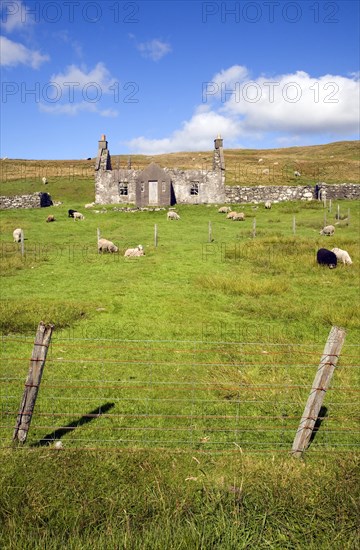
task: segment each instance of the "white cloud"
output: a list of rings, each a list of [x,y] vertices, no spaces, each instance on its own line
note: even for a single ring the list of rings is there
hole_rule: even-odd
[[[150,40],[152,41],[137,44],[137,48],[141,53],[143,57],[149,58],[154,61],[158,61],[166,55],[172,51],[170,44],[157,39]]]
[[[142,136],[126,143],[134,153],[151,154],[157,154],[178,151],[208,150],[210,144],[220,132],[229,141],[236,138],[240,133],[240,128],[228,118],[216,112],[206,110],[201,106],[190,120],[184,122],[181,129],[173,132],[169,138],[159,139],[147,139]]]
[[[60,104],[60,103],[49,104],[41,103],[39,105],[39,110],[45,113],[57,115],[63,115],[76,116],[83,112],[93,113],[105,117],[114,117],[118,116],[118,112],[116,110],[110,109],[101,110],[96,104],[83,101],[84,102]]]
[[[88,70],[85,66],[79,67],[75,65],[71,65],[66,68],[64,72],[52,75],[50,81],[46,87],[46,101],[39,102],[39,109],[43,112],[51,114],[66,114],[71,116],[75,116],[85,111],[90,113],[94,113],[104,117],[118,117],[118,110],[103,107],[103,96],[106,94],[111,94],[115,103],[118,99],[118,83],[111,76],[108,70],[102,62],[98,62],[93,69]]]
[[[64,73],[59,73],[51,76],[51,81],[62,88],[64,90],[69,90],[69,83],[72,83],[74,91],[82,91],[93,83],[100,88],[102,93],[111,93],[115,92],[109,88],[117,83],[111,76],[108,70],[102,62],[98,62],[93,69],[89,70],[84,66],[82,68],[75,65],[71,65],[67,67]]]
[[[209,145],[220,131],[227,147],[239,147],[239,138],[257,141],[268,139],[281,143],[301,142],[311,136],[314,141],[318,135],[322,139],[328,135],[330,139],[347,139],[359,131],[359,83],[355,74],[351,77],[335,75],[325,75],[315,78],[302,71],[281,75],[268,77],[263,75],[254,80],[250,79],[246,67],[235,65],[218,73],[208,82],[203,84],[203,104],[197,107],[193,116],[169,136],[162,139],[149,139],[142,136],[129,141],[127,145],[133,152],[147,154],[158,154],[163,152],[209,150]]]
[[[29,49],[20,43],[14,42],[3,36],[0,36],[1,65],[6,66],[15,66],[22,64],[29,66],[37,70],[43,62],[49,61],[49,56],[42,54],[38,51]]]
[[[34,15],[33,13],[29,12],[29,8],[23,4],[21,0],[14,0],[2,3],[1,14],[1,26],[5,32],[10,33],[14,31],[25,27],[31,25],[35,22]]]

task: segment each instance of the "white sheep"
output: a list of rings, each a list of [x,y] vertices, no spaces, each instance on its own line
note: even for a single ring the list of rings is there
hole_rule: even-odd
[[[237,214],[232,217],[233,222],[234,221],[244,221],[245,219],[245,214],[242,212],[239,213],[235,213]]]
[[[261,159],[258,159],[258,163],[259,163],[263,162],[263,158],[259,158]]]
[[[48,182],[47,178],[46,177],[42,177],[42,182],[43,184],[47,184]]]
[[[145,254],[144,250],[142,245],[138,245],[138,246],[134,248],[130,248],[125,251],[124,256],[125,257],[137,257],[144,256]]]
[[[298,171],[294,171],[294,176],[296,177],[300,177],[301,175],[302,174]]]
[[[74,212],[73,215],[74,221],[78,220],[76,219],[82,220],[86,219],[85,218],[83,214],[79,212]]]
[[[102,238],[98,240],[98,253],[103,252],[115,253],[118,252],[118,247],[112,242],[106,239]]]
[[[238,213],[235,211],[231,211],[227,214],[226,218],[228,219],[232,219],[236,216],[237,216]]]
[[[335,253],[336,256],[339,261],[342,261],[343,264],[351,265],[352,263],[352,261],[348,252],[338,248],[336,247],[332,249],[332,252]]]
[[[335,231],[335,227],[332,225],[327,225],[329,226],[325,226],[320,232],[320,235],[332,236],[333,235]]]
[[[170,220],[179,220],[180,218],[180,217],[177,213],[173,211],[169,211],[167,214],[167,219]]]
[[[18,242],[17,243],[21,242],[22,229],[20,228],[18,228],[13,231],[13,236],[14,242]]]
[[[218,208],[218,213],[227,213],[231,211],[231,208],[226,206],[225,206]]]
[[[91,208],[94,206],[95,206],[95,202],[91,202],[93,203],[89,203],[85,204],[85,207],[86,209]]]
[[[269,200],[267,200],[264,205],[265,207],[265,209],[271,209],[272,205],[271,201]]]
[[[265,175],[269,175],[270,171],[268,168],[266,168],[262,170],[262,174]]]

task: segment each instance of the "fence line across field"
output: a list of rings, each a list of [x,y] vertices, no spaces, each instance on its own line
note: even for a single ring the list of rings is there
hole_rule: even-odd
[[[32,422],[27,445],[32,446],[50,445],[62,438],[64,446],[73,448],[78,446],[131,448],[140,447],[226,451],[235,447],[254,452],[276,449],[290,452],[300,419],[314,421],[314,416],[303,413],[308,394],[314,384],[312,380],[321,356],[322,342],[298,343],[240,342],[176,340],[123,340],[107,338],[65,338],[55,332],[48,350],[47,360],[35,409],[31,414]],[[349,344],[334,375],[333,383],[315,421],[319,424],[310,449],[343,450],[360,448],[358,401],[357,394],[360,390],[358,376],[360,345]],[[31,338],[3,336],[0,369],[1,414],[0,427],[0,447],[8,447],[13,432],[26,371]],[[26,407],[22,409],[23,416],[31,412]]]

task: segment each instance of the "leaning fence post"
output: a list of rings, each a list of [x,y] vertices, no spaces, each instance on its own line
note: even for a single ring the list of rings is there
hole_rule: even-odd
[[[309,395],[292,447],[292,454],[296,457],[301,457],[308,445],[316,422],[328,387],[339,357],[345,338],[346,333],[344,329],[333,326],[329,334],[317,372],[314,379],[312,388]]]
[[[53,325],[46,325],[41,322],[38,326],[33,349],[28,375],[25,383],[25,387],[13,435],[13,441],[17,440],[21,443],[25,443],[30,425],[40,384],[53,329]]]

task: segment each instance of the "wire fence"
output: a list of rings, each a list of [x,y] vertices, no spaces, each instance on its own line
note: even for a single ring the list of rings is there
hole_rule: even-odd
[[[27,441],[26,447],[52,446],[60,441],[65,448],[147,448],[202,451],[290,452],[323,350],[324,342],[305,344],[277,344],[266,342],[228,342],[132,340],[85,338],[62,338],[55,335],[51,342]],[[360,448],[359,403],[360,345],[345,345],[315,426],[310,449],[343,452]],[[1,412],[0,423],[0,448],[10,447],[28,370],[33,341],[32,337],[11,335],[1,338],[0,387]]]

